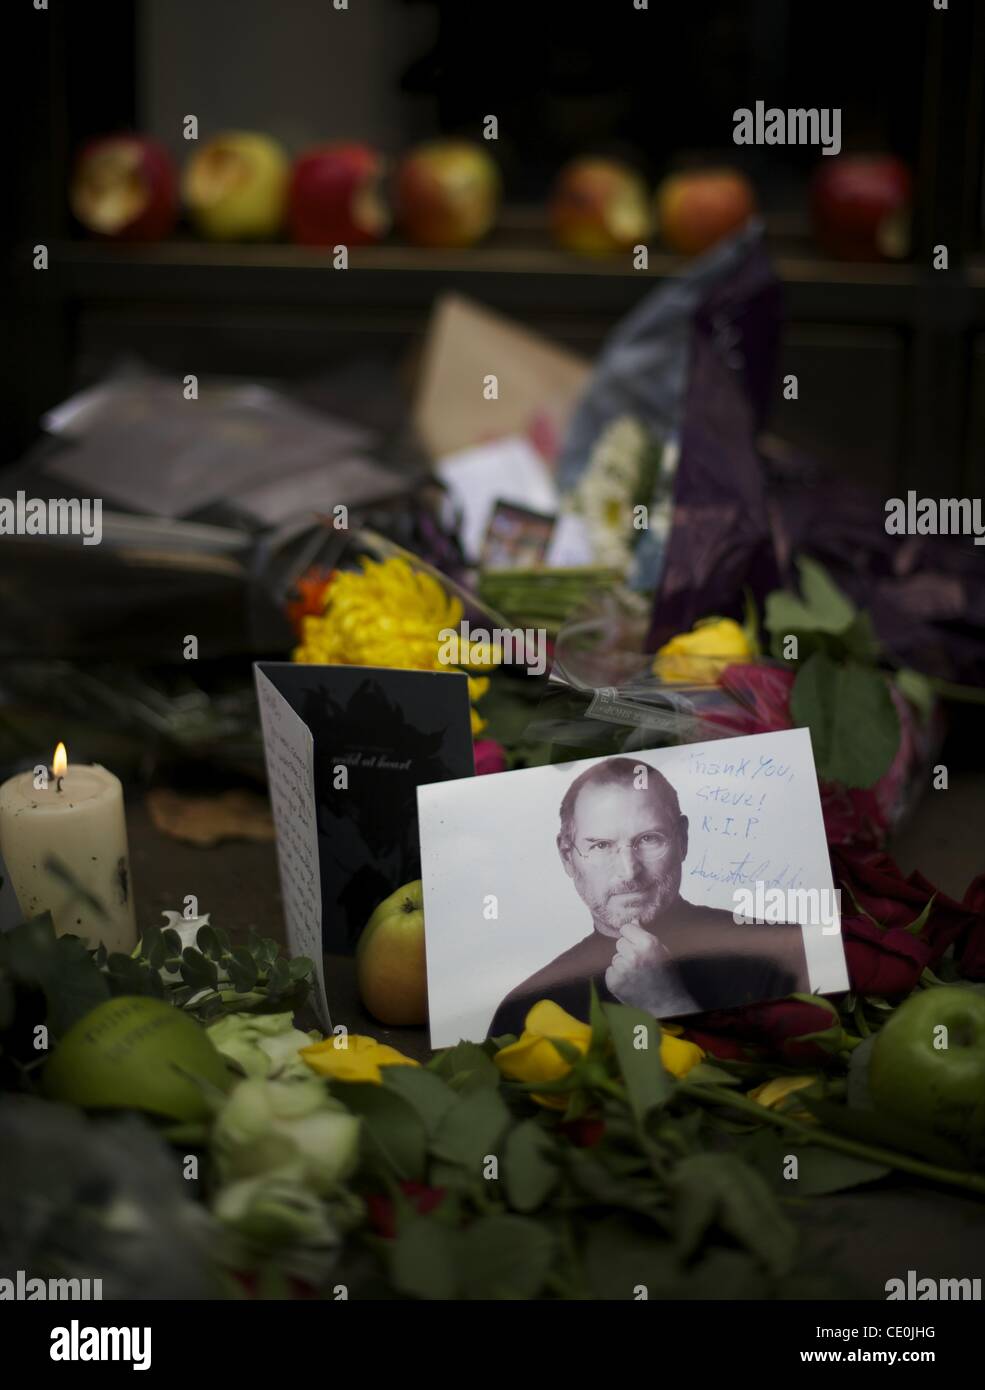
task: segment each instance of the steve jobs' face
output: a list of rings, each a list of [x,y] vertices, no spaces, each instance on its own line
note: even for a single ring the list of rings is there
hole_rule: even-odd
[[[580,897],[590,909],[596,930],[606,936],[617,937],[621,927],[634,920],[647,927],[678,899],[683,862],[687,851],[687,820],[668,804],[659,787],[644,789],[602,782],[583,786],[577,794],[566,838],[559,835],[558,846],[566,872],[573,880]]]

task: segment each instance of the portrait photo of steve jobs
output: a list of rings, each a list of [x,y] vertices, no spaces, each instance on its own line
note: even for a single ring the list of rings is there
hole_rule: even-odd
[[[660,771],[629,757],[615,757],[589,767],[573,780],[562,798],[556,845],[564,869],[586,911],[586,936],[511,991],[500,1003],[488,1031],[492,1036],[522,1032],[526,1012],[540,999],[551,999],[577,1018],[588,1020],[592,982],[601,1000],[631,1004],[662,1018],[691,1015],[811,990],[801,928],[796,924],[736,924],[731,911],[694,904],[680,894],[688,849],[688,819],[681,813],[677,791]]]

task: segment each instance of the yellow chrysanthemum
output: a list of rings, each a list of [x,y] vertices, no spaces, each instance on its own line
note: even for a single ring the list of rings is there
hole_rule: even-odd
[[[309,664],[334,664],[445,671],[489,664],[484,648],[457,652],[457,665],[447,661],[449,629],[457,633],[464,613],[460,601],[447,593],[433,576],[413,569],[404,559],[396,557],[377,562],[363,557],[360,571],[337,571],[326,593],[323,614],[305,616],[302,621],[301,642],[292,655],[295,662]],[[478,701],[488,688],[488,677],[469,679],[469,700]],[[485,729],[485,721],[472,709],[472,736]]]

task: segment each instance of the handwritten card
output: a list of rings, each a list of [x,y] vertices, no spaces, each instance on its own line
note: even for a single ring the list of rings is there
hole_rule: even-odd
[[[421,875],[416,793],[419,784],[473,776],[474,765],[467,677],[461,673],[267,662],[255,665],[286,921],[291,949],[312,956],[322,971],[322,952],[343,956],[354,952],[360,934],[378,903]],[[323,985],[325,1011],[334,1000],[331,971]]]
[[[436,1047],[522,1029],[526,1010],[540,998],[550,998],[586,1020],[592,982],[603,999],[622,1000],[667,1018],[725,1009],[797,992],[828,993],[847,989],[847,973],[809,732],[797,729],[596,758],[418,789],[425,906],[431,1042]]]
[[[255,670],[271,805],[276,828],[278,864],[290,956],[308,956],[314,962],[316,985],[314,1007],[326,1032],[332,1027],[326,994],[322,945],[322,914],[318,848],[314,797],[313,738],[310,730],[259,668]]]

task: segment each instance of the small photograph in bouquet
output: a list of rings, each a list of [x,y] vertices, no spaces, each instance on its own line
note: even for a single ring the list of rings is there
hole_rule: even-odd
[[[483,543],[480,558],[481,567],[489,569],[535,568],[543,564],[555,527],[555,517],[501,499],[496,502]]]
[[[526,1013],[545,998],[587,1022],[593,984],[601,1000],[631,1004],[664,1019],[735,1007],[801,992],[826,993],[847,989],[838,895],[834,890],[809,732],[794,730],[661,748],[418,787],[427,941],[428,993],[432,1047],[523,1031]]]

